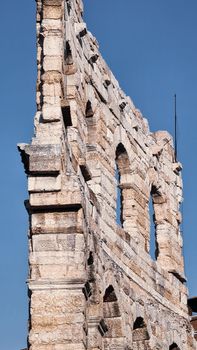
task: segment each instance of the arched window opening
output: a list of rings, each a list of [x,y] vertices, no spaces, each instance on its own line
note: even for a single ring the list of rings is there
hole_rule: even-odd
[[[117,186],[116,195],[117,195],[116,200],[116,222],[119,226],[123,227],[123,214],[122,197],[122,189],[120,187],[120,173],[117,165],[116,163],[116,168],[115,177],[117,182]]]
[[[72,126],[72,122],[71,113],[70,106],[62,106],[61,110],[62,110],[63,121],[65,129],[67,129],[67,127]]]
[[[66,0],[67,7],[68,13],[69,16],[72,8],[69,0]]]
[[[92,265],[93,265],[94,261],[94,259],[92,251],[90,251],[89,256],[87,262],[89,266]]]
[[[114,289],[112,285],[110,285],[106,290],[103,298],[104,316],[106,318],[111,318],[118,317],[120,316],[120,312],[118,302]]]
[[[178,344],[174,343],[169,347],[169,350],[180,350],[180,348],[176,345]]]
[[[158,192],[155,186],[152,186],[151,193],[150,192],[149,209],[150,227],[150,256],[151,256],[153,260],[157,260],[159,252],[158,247],[157,237],[156,230],[156,223],[154,205],[154,199],[157,195],[158,197]]]
[[[157,260],[157,248],[156,235],[155,218],[154,208],[153,203],[152,196],[150,196],[149,205],[149,209],[150,227],[150,255],[153,260]]]
[[[64,53],[64,59],[65,65],[71,65],[73,64],[73,60],[72,53],[69,41],[66,41],[66,43]]]
[[[137,318],[134,323],[133,328],[133,330],[140,328],[142,328],[146,327],[146,325],[143,318],[141,317],[137,317]]]
[[[150,338],[148,333],[146,324],[143,318],[138,316],[134,323],[133,328],[133,342],[140,342],[149,340]]]
[[[117,300],[117,299],[114,289],[112,285],[108,285],[110,286],[106,289],[104,297],[103,296],[103,301],[106,302],[116,302]]]
[[[94,257],[92,251],[90,251],[89,256],[87,260],[88,270],[88,282],[91,283],[91,287],[94,288],[95,286],[95,274],[94,261]],[[93,292],[92,294],[94,294]]]
[[[126,208],[126,194],[127,188],[123,189],[123,185],[127,181],[126,177],[129,173],[130,169],[130,166],[127,152],[125,148],[121,142],[117,147],[116,152],[116,157],[115,162],[116,160],[115,176],[117,185],[116,198],[116,221],[119,226],[124,227],[124,223],[126,219],[127,215]]]
[[[85,107],[85,116],[87,128],[87,142],[88,150],[90,151],[95,149],[97,142],[97,130],[98,126],[97,123],[96,116],[93,110],[92,104],[90,100],[88,100]]]
[[[114,289],[112,285],[109,285],[106,289],[103,298],[103,319],[101,323],[100,321],[100,332],[103,336],[104,337],[103,342],[103,349],[114,349],[118,347],[119,348],[123,349],[125,344],[125,339],[123,334],[122,319],[120,311],[117,297]]]
[[[94,114],[93,111],[91,102],[88,100],[86,106],[86,111],[85,112],[86,118],[90,118],[93,117]]]

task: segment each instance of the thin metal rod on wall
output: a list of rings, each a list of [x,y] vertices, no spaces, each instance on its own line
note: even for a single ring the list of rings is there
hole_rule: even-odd
[[[174,127],[174,133],[175,135],[174,134],[175,142],[175,161],[177,161],[177,150],[178,152],[177,147],[177,102],[176,93],[174,96],[174,109],[175,115],[174,124],[175,122]]]

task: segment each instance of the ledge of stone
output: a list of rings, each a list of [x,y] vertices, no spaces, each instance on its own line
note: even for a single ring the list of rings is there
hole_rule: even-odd
[[[61,150],[60,145],[34,145],[22,144],[18,144],[17,146],[19,151],[21,155],[22,161],[23,162],[26,174],[35,174],[33,173],[42,174],[52,174],[56,175],[60,172],[61,164]]]
[[[174,270],[169,270],[168,272],[174,275],[177,279],[183,283],[187,282],[187,280],[183,273],[180,272],[173,269]]]
[[[61,6],[62,4],[62,0],[43,0],[43,4],[45,5],[52,6]]]

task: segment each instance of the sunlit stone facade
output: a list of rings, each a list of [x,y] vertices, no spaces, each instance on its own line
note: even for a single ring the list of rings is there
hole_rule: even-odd
[[[28,178],[29,201],[25,202],[29,215],[29,295],[30,301],[28,350],[108,350],[177,349],[186,350],[197,349],[189,321],[182,249],[180,204],[182,199],[181,165],[175,159],[172,138],[166,131],[150,132],[147,121],[121,89],[117,81],[99,53],[98,44],[83,22],[83,5],[81,0],[37,0],[37,62],[38,68],[37,91],[37,112],[35,118],[35,133],[30,145],[20,143],[19,148]],[[154,261],[150,255],[150,225],[149,200],[153,200],[156,248]],[[118,180],[115,174],[118,170]],[[117,214],[117,204],[120,208]],[[119,204],[117,198],[119,192]]]

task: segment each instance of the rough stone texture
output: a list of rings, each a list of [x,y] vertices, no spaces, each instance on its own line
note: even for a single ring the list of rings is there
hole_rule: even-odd
[[[19,148],[28,178],[29,200],[26,205],[30,218],[29,241],[29,290],[30,304],[28,350],[65,350],[104,349],[108,350],[175,349],[188,350],[197,349],[189,321],[182,252],[182,239],[180,230],[181,216],[179,209],[182,197],[181,165],[175,161],[172,137],[165,131],[150,133],[147,122],[120,88],[118,83],[99,53],[97,41],[87,29],[82,17],[83,7],[81,0],[37,0],[37,55],[38,69],[37,92],[37,112],[35,118],[35,134],[30,145],[20,144]],[[151,197],[153,201],[155,219],[157,248],[157,258],[154,262],[150,256],[150,232],[149,203]],[[116,224],[117,180],[114,173],[117,165],[119,173],[119,186],[122,198],[122,226]]]
[[[192,327],[193,325],[195,338],[197,341],[197,316],[193,316],[191,321]]]

